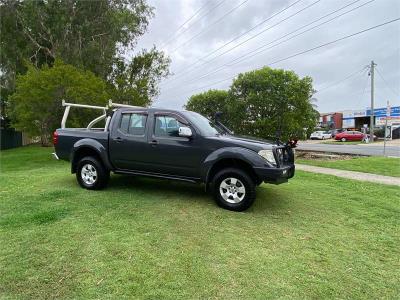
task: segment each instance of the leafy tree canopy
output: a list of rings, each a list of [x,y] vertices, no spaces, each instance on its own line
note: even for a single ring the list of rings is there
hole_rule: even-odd
[[[56,59],[60,59],[66,63],[91,72],[105,80],[113,87],[109,89],[112,98],[116,97],[120,101],[135,104],[149,104],[151,100],[158,92],[157,85],[161,77],[168,75],[169,60],[165,55],[154,48],[149,51],[144,50],[130,61],[126,61],[122,58],[132,51],[139,37],[145,33],[150,19],[153,15],[153,8],[149,6],[145,0],[68,0],[64,1],[56,0],[0,0],[0,7],[1,16],[0,25],[1,36],[0,47],[0,73],[2,89],[2,101],[6,100],[15,89],[15,79],[17,74],[24,74],[27,70],[27,60],[39,69],[43,66],[53,66]]]
[[[51,66],[56,58],[62,59],[65,63],[90,70],[104,79],[110,72],[115,55],[127,48],[133,47],[138,37],[144,33],[147,27],[149,18],[153,15],[152,8],[148,6],[144,0],[99,0],[93,1],[71,0],[66,1],[52,0],[46,1],[42,0],[30,1],[2,0],[1,5],[1,69],[21,73],[25,69],[24,60],[28,59],[38,67],[45,64]]]
[[[222,112],[222,117],[221,121],[228,123],[229,118],[228,117],[229,97],[228,99],[229,94],[227,91],[221,90],[210,90],[196,95],[192,95],[185,106],[186,110],[195,111],[207,117],[212,120],[215,116],[215,112]]]
[[[255,136],[262,138],[274,138],[280,131],[282,139],[287,139],[293,137],[303,137],[305,131],[308,133],[314,129],[318,115],[317,111],[313,107],[311,99],[313,91],[312,84],[312,79],[308,77],[301,78],[292,71],[287,71],[265,67],[261,69],[240,74],[233,82],[231,86],[225,101],[221,101],[216,97],[212,97],[213,93],[208,92],[201,94],[192,96],[189,100],[186,108],[207,114],[209,110],[216,102],[221,104],[225,107],[221,111],[226,112],[225,121],[236,133]],[[203,101],[196,100],[199,96]],[[208,94],[210,97],[203,97]]]
[[[13,114],[19,116],[15,120],[13,125],[19,130],[23,131],[33,136],[40,136],[42,145],[48,145],[51,134],[55,129],[60,127],[60,123],[64,110],[61,104],[62,99],[74,103],[82,103],[105,106],[109,97],[106,91],[106,83],[101,79],[89,71],[84,71],[56,60],[53,67],[44,66],[40,69],[30,66],[26,74],[17,76],[17,85],[16,92],[10,96],[10,100]],[[69,125],[79,127],[86,127],[89,121],[94,118],[97,114],[91,110],[79,109],[72,108],[68,119]]]
[[[169,73],[168,67],[171,60],[162,53],[158,51],[153,47],[150,51],[144,50],[132,59],[132,61],[128,62],[121,58],[117,60],[115,67],[110,77],[110,80],[112,84],[112,99],[117,102],[141,106],[147,106],[151,104],[152,98],[159,94],[158,82]]]

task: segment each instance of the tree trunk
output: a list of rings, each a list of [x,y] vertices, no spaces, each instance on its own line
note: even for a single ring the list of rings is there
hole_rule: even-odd
[[[51,146],[50,141],[50,135],[48,131],[48,128],[47,123],[43,123],[41,127],[41,134],[40,139],[41,137],[41,143],[42,147],[47,147]]]
[[[49,140],[49,135],[45,133],[41,134],[41,143],[42,147],[47,147],[51,146],[50,139]]]

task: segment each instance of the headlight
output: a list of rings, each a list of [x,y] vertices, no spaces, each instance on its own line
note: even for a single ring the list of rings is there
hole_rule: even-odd
[[[261,150],[257,153],[269,162],[273,164],[276,164],[276,161],[272,150]]]

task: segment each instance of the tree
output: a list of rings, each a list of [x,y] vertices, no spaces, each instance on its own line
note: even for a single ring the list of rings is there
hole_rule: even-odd
[[[292,71],[287,71],[280,69],[272,69],[268,67],[238,75],[240,76],[234,80],[230,90],[230,96],[236,99],[235,105],[232,109],[236,112],[234,121],[235,127],[238,132],[249,134],[263,138],[274,137],[280,132],[284,140],[294,136],[302,136],[305,128],[309,132],[314,129],[318,115],[310,100],[313,94],[312,79],[308,77],[301,78]]]
[[[293,137],[302,137],[304,134],[304,128],[308,133],[314,129],[318,117],[318,113],[314,108],[311,99],[313,91],[312,84],[312,79],[308,77],[301,78],[292,71],[287,71],[265,67],[261,69],[241,74],[233,81],[225,101],[218,101],[216,96],[213,93],[207,92],[197,95],[191,97],[186,107],[206,115],[214,111],[219,110],[224,111],[226,116],[225,121],[235,132],[240,134],[251,135],[262,138],[275,138],[279,132],[282,139],[287,139]],[[216,106],[216,103],[221,103],[225,103],[222,108]]]
[[[222,112],[221,121],[226,123],[228,126],[229,117],[227,115],[229,104],[228,92],[223,90],[211,90],[195,95],[191,96],[185,106],[185,109],[197,112],[207,117],[212,120],[215,116],[215,112]]]
[[[22,73],[25,68],[24,60],[29,59],[35,66],[52,65],[56,58],[62,59],[65,63],[90,70],[105,80],[111,70],[115,55],[133,47],[138,37],[144,33],[147,27],[149,20],[153,15],[153,9],[146,4],[145,0],[99,0],[93,1],[71,0],[66,1],[50,0],[23,1],[9,0],[1,0],[1,66],[2,70]]]
[[[60,127],[60,123],[64,110],[61,104],[62,99],[73,103],[75,102],[105,106],[107,102],[108,96],[106,89],[106,83],[89,71],[84,71],[56,60],[52,68],[45,66],[39,69],[34,66],[30,65],[26,74],[17,76],[17,85],[16,92],[10,96],[10,102],[12,110],[13,124],[16,128],[33,136],[41,136],[41,144],[45,146],[49,144],[51,134],[56,128]],[[98,112],[82,109],[76,110],[72,109],[68,121],[70,125],[80,127],[86,126],[88,121],[94,118]]]
[[[133,58],[131,62],[127,62],[121,58],[117,60],[115,67],[110,77],[110,82],[112,83],[111,94],[114,101],[132,105],[147,106],[151,104],[153,98],[159,94],[158,84],[161,79],[169,75],[168,67],[170,63],[170,59],[163,54],[165,53],[157,51],[154,46],[150,51],[144,50],[138,55]]]
[[[104,80],[113,80],[112,72],[119,67],[123,56],[132,52],[139,37],[145,33],[150,19],[153,15],[153,8],[148,5],[145,0],[97,0],[93,1],[79,0],[68,0],[64,1],[54,0],[0,0],[0,30],[1,34],[0,47],[0,77],[3,90],[8,90],[1,95],[2,103],[6,102],[9,94],[14,92],[16,75],[27,73],[26,61],[30,62],[38,68],[45,66],[52,67],[56,59],[60,59],[66,63],[85,70],[89,70]],[[110,91],[117,91],[116,96],[120,98],[124,97],[124,102],[130,102],[132,97],[128,92],[132,91],[139,102],[150,103],[148,99],[156,95],[158,81],[162,77],[168,75],[169,60],[165,58],[163,53],[153,49],[149,52],[143,51],[130,62],[125,63],[123,69],[124,75],[132,81],[125,80],[131,89],[125,86],[121,91],[118,87]]]

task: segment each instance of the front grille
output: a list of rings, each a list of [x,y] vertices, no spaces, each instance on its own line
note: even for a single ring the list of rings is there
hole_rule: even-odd
[[[274,147],[275,158],[277,162],[277,166],[280,167],[287,165],[291,165],[293,162],[293,153],[291,149],[287,147],[284,146]]]

